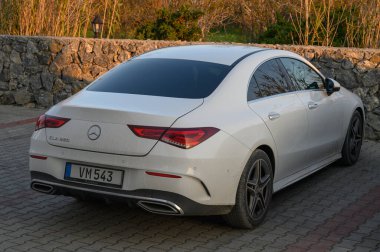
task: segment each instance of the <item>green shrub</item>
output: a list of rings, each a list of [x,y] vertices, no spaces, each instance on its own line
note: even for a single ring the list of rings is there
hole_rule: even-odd
[[[147,23],[143,25],[137,29],[137,39],[146,39],[169,40],[185,40],[190,41],[199,40],[201,36],[201,31],[198,25],[198,19],[203,15],[202,11],[190,9],[186,6],[182,6],[179,10],[173,11],[164,8],[159,11],[157,19],[155,21]]]
[[[292,37],[295,33],[294,27],[293,26],[291,22],[285,18],[283,14],[279,13],[276,13],[276,22],[268,26],[268,27],[266,31],[259,35],[258,39],[258,43],[277,44],[292,44],[293,42],[293,37]]]

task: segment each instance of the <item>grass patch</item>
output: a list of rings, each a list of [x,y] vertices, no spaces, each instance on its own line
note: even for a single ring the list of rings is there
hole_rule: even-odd
[[[212,42],[230,42],[243,43],[247,43],[248,41],[246,36],[243,32],[241,28],[236,26],[232,27],[220,28],[211,30],[207,37],[206,36],[205,41]]]

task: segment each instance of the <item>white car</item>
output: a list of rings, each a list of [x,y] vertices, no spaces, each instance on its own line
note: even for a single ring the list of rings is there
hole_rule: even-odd
[[[80,92],[54,106],[39,118],[31,140],[30,155],[31,187],[40,192],[78,197],[93,195],[109,198],[124,198],[153,213],[176,215],[224,215],[228,223],[236,227],[251,228],[260,223],[264,218],[273,193],[340,159],[344,164],[351,165],[358,160],[363,137],[364,108],[360,98],[339,85],[336,81],[326,78],[311,64],[299,55],[287,51],[241,46],[198,45],[167,48],[153,51],[134,58],[116,67],[96,80]]]

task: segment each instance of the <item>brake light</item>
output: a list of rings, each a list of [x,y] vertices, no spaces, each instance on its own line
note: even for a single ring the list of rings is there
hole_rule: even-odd
[[[188,149],[193,147],[199,144],[207,139],[219,131],[219,130],[215,128],[208,127],[206,128],[180,129],[171,129],[167,130],[163,136],[162,135],[161,141],[165,142],[169,144],[174,145],[181,148]]]
[[[144,138],[153,139],[159,140],[164,132],[168,129],[167,128],[161,127],[140,126],[132,125],[128,125],[128,126],[136,136]]]
[[[45,116],[44,114],[40,116],[39,117],[36,123],[35,127],[35,131],[36,131],[40,129],[45,128]]]
[[[144,138],[160,140],[161,141],[175,146],[180,148],[187,149],[191,148],[203,142],[212,136],[220,130],[212,127],[190,128],[176,128],[158,127],[146,126],[128,125],[129,127],[136,136]]]
[[[52,116],[46,115],[44,114],[39,117],[36,123],[35,130],[35,131],[39,130],[43,128],[58,128],[62,126],[71,119],[65,118]]]

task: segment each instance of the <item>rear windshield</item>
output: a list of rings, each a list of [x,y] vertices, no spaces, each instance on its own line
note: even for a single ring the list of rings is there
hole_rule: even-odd
[[[86,89],[86,90],[104,92],[123,93],[182,98],[203,98],[209,96],[221,82],[227,74],[229,70],[229,66],[220,64],[205,62],[188,60],[170,59],[134,59],[120,65],[111,71],[105,74]]]

